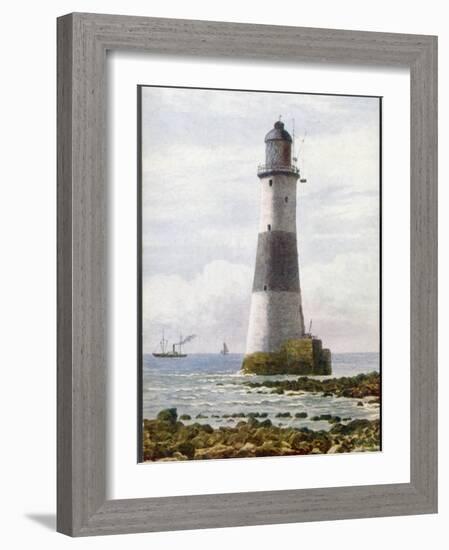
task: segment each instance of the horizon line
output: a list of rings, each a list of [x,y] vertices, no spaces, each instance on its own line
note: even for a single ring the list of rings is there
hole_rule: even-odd
[[[344,351],[332,352],[332,354],[359,354],[366,353],[366,354],[370,353],[374,354],[375,353],[380,354],[380,350],[375,351]],[[216,355],[220,355],[220,351],[209,351],[195,352],[187,353],[187,355],[209,355],[213,354]],[[235,351],[227,353],[230,355],[243,355],[246,353],[243,351]],[[155,351],[143,351],[142,354],[145,355],[152,355]]]

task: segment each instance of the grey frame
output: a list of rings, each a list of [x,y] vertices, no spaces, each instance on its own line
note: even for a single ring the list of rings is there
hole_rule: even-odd
[[[58,18],[58,441],[57,530],[74,536],[221,527],[428,513],[437,512],[437,37],[430,36],[319,29],[75,13]],[[105,467],[107,346],[107,252],[106,101],[105,52],[115,49],[192,56],[408,66],[411,72],[411,460],[411,483],[363,486],[118,500],[107,500]]]

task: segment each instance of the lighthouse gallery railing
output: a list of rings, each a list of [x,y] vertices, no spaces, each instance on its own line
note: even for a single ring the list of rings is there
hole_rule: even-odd
[[[257,174],[259,175],[270,172],[283,172],[290,173],[299,174],[299,168],[294,165],[277,165],[273,164],[267,165],[268,164],[258,165]]]

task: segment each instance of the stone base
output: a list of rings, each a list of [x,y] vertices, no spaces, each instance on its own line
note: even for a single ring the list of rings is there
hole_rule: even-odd
[[[332,373],[331,362],[331,353],[329,349],[323,349],[321,340],[313,338],[303,338],[295,340],[289,340],[283,343],[279,352],[257,352],[245,356],[242,365],[242,370],[246,373],[250,373],[262,375],[293,374],[302,375],[328,375]]]

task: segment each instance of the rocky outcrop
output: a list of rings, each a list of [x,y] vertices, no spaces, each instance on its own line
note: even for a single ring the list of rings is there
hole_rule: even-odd
[[[250,373],[262,375],[291,374],[306,375],[328,375],[332,373],[331,364],[331,354],[329,349],[323,349],[321,340],[314,338],[302,338],[300,339],[288,340],[284,342],[278,352],[256,352],[245,356],[243,361],[242,370],[246,373]]]
[[[364,373],[351,377],[344,377],[319,380],[306,377],[301,377],[295,380],[265,380],[261,382],[253,382],[249,381],[245,384],[251,388],[264,388],[271,389],[272,393],[282,394],[287,391],[292,392],[308,392],[319,393],[323,392],[323,397],[328,396],[332,396],[354,398],[358,399],[370,396],[375,397],[374,402],[379,403],[380,397],[380,375],[377,371],[365,374]],[[360,401],[361,407],[364,403]]]
[[[380,420],[355,420],[343,425],[336,416],[331,419],[335,422],[330,431],[315,431],[311,429],[274,426],[269,419],[260,421],[253,417],[238,422],[235,426],[213,429],[210,425],[195,423],[188,426],[177,420],[176,408],[160,412],[156,419],[145,419],[143,425],[143,457],[145,461],[174,461],[198,459],[237,458],[275,456],[286,456],[304,454],[315,454],[338,453],[357,451],[378,451],[380,447]]]

